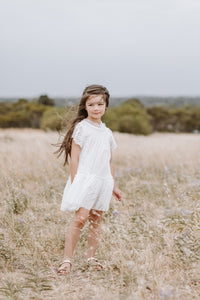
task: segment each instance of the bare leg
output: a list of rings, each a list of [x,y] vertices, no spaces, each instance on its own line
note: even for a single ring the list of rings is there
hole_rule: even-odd
[[[71,262],[70,262],[73,255],[73,252],[78,241],[80,234],[81,230],[84,226],[86,221],[87,221],[89,213],[89,210],[88,210],[84,208],[80,208],[75,214],[70,225],[66,234],[65,244],[64,255],[64,260],[59,267],[58,272],[60,274],[66,274],[70,272],[71,266]]]
[[[88,249],[87,258],[94,257],[98,245],[100,232],[100,224],[102,215],[102,211],[94,210],[90,210],[89,215],[89,220],[88,239]]]
[[[84,208],[80,208],[75,214],[69,227],[67,232],[65,241],[64,258],[72,259],[73,252],[78,241],[80,234],[81,230],[84,226],[88,218],[89,212],[90,211]]]

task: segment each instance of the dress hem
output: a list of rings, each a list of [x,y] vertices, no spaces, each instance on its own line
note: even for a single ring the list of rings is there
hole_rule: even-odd
[[[77,209],[72,209],[74,210],[70,209],[60,209],[60,211],[65,212],[76,212],[77,211],[81,208],[82,208],[86,209],[90,211],[91,210],[95,210],[99,211],[106,212],[110,209],[109,208],[107,209],[102,210],[104,209],[89,208],[87,208],[83,206],[81,206]]]

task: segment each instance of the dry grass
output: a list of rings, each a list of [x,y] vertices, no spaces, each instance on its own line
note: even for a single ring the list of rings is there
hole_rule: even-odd
[[[33,130],[0,130],[0,161],[1,165],[0,184],[1,195],[0,240],[0,266],[1,270],[0,299],[146,299],[200,299],[200,153],[200,135],[186,134],[154,134],[147,137],[116,133],[115,136],[119,146],[114,155],[116,178],[120,187],[125,193],[125,199],[121,204],[112,200],[109,212],[103,216],[101,240],[98,251],[98,257],[109,262],[114,268],[108,271],[88,271],[85,261],[87,226],[83,230],[74,255],[73,270],[70,275],[60,277],[55,273],[59,263],[62,259],[65,233],[72,214],[59,212],[63,189],[68,176],[68,171],[62,167],[62,162],[52,154],[54,150],[50,144],[57,140],[57,134]]]

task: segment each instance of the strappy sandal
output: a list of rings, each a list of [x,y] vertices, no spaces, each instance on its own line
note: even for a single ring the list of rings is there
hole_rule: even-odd
[[[70,273],[72,264],[70,260],[69,259],[65,259],[59,266],[58,270],[57,271],[58,274],[62,275],[62,274],[64,275]]]
[[[88,268],[89,267],[90,267],[95,270],[100,270],[104,269],[104,266],[98,261],[99,260],[93,257],[91,257],[87,259]]]

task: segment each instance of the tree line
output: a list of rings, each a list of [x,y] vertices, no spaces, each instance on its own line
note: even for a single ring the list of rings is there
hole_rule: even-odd
[[[200,106],[185,105],[181,107],[171,107],[165,105],[146,107],[137,99],[133,98],[125,101],[120,105],[108,108],[103,118],[103,120],[110,129],[114,131],[136,134],[142,134],[147,135],[155,131],[162,132],[200,132]],[[75,116],[76,110],[76,105],[68,106],[64,108],[55,106],[54,100],[45,95],[41,95],[39,98],[33,101],[29,101],[25,99],[20,99],[16,102],[12,103],[5,102],[0,104],[0,128],[6,128],[15,127],[22,128],[26,127],[33,128],[39,128],[45,130],[60,130]]]

